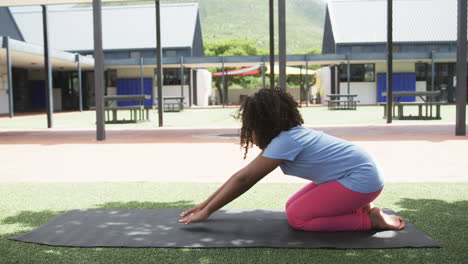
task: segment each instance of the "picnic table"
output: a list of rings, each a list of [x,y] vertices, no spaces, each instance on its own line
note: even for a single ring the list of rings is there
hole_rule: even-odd
[[[433,99],[441,95],[441,90],[438,91],[396,91],[392,93],[393,101],[393,105],[392,114],[394,118],[403,120],[432,119],[441,119],[441,110],[440,106],[448,103],[445,101],[438,101]],[[409,115],[405,116],[404,113],[404,106],[418,106],[418,115],[416,116]],[[404,102],[400,101],[402,97],[407,97],[405,96],[410,96],[419,97],[422,101]],[[386,118],[387,108],[387,102],[379,103],[384,106],[384,118]],[[383,92],[381,95],[387,97],[387,92]],[[435,108],[435,113],[433,111]]]
[[[360,102],[354,99],[357,97],[357,94],[328,94],[325,96],[329,97],[329,100],[327,100],[329,110],[356,110],[356,103]]]
[[[185,97],[177,96],[163,96],[163,110],[166,112],[178,112],[184,109],[184,104],[183,106],[184,98]],[[155,101],[155,105],[158,105],[158,99],[156,96]]]
[[[106,115],[105,118],[105,123],[134,123],[144,121],[149,121],[149,109],[144,107],[144,101],[152,98],[148,95],[140,95],[112,95],[104,96],[105,108]],[[119,110],[130,110],[130,119],[128,120],[123,119],[119,120],[117,114]],[[141,103],[138,105],[134,105],[120,106],[117,104],[113,105],[111,102],[120,102],[122,101],[138,101]]]

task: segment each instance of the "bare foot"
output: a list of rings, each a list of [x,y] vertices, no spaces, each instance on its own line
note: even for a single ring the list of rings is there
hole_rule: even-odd
[[[369,214],[371,222],[372,229],[397,230],[403,229],[405,226],[405,224],[402,217],[398,216],[390,215],[385,214],[380,208],[376,207],[373,207],[369,212]]]

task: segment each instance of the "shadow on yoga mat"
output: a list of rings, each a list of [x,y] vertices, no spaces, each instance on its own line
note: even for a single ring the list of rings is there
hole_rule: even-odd
[[[335,248],[339,249],[370,248],[441,247],[438,243],[434,241],[410,223],[406,221],[406,229],[398,231],[335,232],[305,232],[292,229],[287,222],[284,210],[222,210],[215,212],[207,221],[185,225],[178,222],[181,209],[145,209],[131,210],[127,209],[105,210],[72,210],[64,213],[34,230],[10,239],[53,246],[82,247],[170,247],[203,248],[260,247],[283,248]],[[396,214],[390,210],[384,209],[385,213]]]

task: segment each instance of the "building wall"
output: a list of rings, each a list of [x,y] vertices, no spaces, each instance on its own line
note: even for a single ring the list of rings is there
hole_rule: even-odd
[[[350,94],[356,94],[358,95],[356,99],[360,102],[357,104],[375,104],[377,100],[377,83],[375,82],[351,82],[350,85]],[[340,84],[340,88],[341,94],[343,94],[347,93],[347,82],[341,82]]]
[[[196,24],[195,29],[194,38],[192,46],[192,52],[191,56],[195,56],[197,57],[204,56],[204,48],[202,34],[200,19],[199,14],[197,14]]]
[[[328,8],[326,8],[326,12],[324,30],[323,40],[322,47],[322,53],[325,54],[331,54],[335,53],[335,42],[330,19]]]
[[[4,114],[9,113],[9,101],[7,92],[8,88],[8,81],[7,74],[6,61],[1,56],[0,63],[0,114]]]
[[[197,83],[197,105],[200,106],[208,106],[210,97],[213,93],[212,88],[212,73],[205,69],[197,69],[196,71],[197,79],[196,77]]]
[[[411,61],[405,62],[407,61],[403,62],[394,62],[393,65],[393,71],[396,72],[415,72],[415,61]],[[375,63],[375,71],[377,75],[377,73],[386,72],[387,70],[387,63],[385,62],[377,62],[379,63]]]
[[[135,68],[117,68],[117,78],[140,78],[140,70]],[[181,96],[181,85],[164,85],[163,88],[163,97],[168,96]],[[145,78],[153,78],[153,92],[154,98],[156,98],[157,92],[157,86],[154,80],[154,69],[150,68],[143,69],[143,74]],[[184,85],[184,106],[187,107],[189,106],[189,85]],[[108,87],[108,94],[116,94],[116,87]]]
[[[13,39],[17,40],[24,41],[24,39],[19,29],[8,8],[9,7],[0,7],[0,36],[7,36]]]
[[[387,70],[387,66],[386,62],[376,62],[375,65],[375,82],[350,82],[350,93],[358,95],[356,100],[360,100],[359,104],[377,104],[377,73],[385,73]],[[403,62],[394,62],[393,69],[394,72],[415,72],[415,61]],[[331,91],[331,84],[329,79],[327,82],[327,78],[330,79],[330,75],[324,75],[321,79],[321,84],[323,87],[324,91]],[[418,81],[416,84],[416,91],[426,91],[426,82],[422,81]],[[347,93],[347,82],[340,82],[340,89],[341,93]],[[330,68],[327,67],[323,67],[322,70],[323,71]],[[422,99],[417,98],[417,102]],[[327,95],[327,92],[323,93]],[[323,99],[327,100],[326,98]]]
[[[437,52],[456,52],[456,42],[437,43],[431,42],[427,42],[423,43],[394,43],[394,53],[415,53],[436,51]],[[385,43],[358,43],[356,44],[336,44],[336,52],[338,54],[344,54],[349,53],[353,54],[368,53],[386,53],[387,47]],[[326,40],[324,34],[324,42]],[[335,53],[335,52],[327,52],[330,53]]]

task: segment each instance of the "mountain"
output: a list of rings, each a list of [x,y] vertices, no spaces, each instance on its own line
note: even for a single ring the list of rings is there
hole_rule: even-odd
[[[260,1],[256,0],[195,0],[191,1],[183,0],[164,0],[160,3],[178,3],[197,2],[200,6],[200,15],[202,27],[202,33],[204,41],[213,41],[228,38],[246,38],[255,39],[260,48],[269,50],[269,0]],[[306,51],[312,49],[321,49],[325,15],[326,0],[286,0],[286,35],[287,53],[289,54]],[[107,3],[106,5],[154,4],[154,1],[134,1],[123,3]],[[278,41],[278,30],[276,26],[275,31],[275,36],[276,50]],[[277,0],[275,2],[275,24],[277,24]]]
[[[269,1],[243,0],[200,0],[200,14],[202,26],[202,33],[205,41],[211,41],[226,38],[249,38],[256,39],[259,47],[265,49],[269,49]],[[325,13],[325,1],[321,0],[286,0],[286,35],[287,53],[293,53],[317,48],[321,49],[323,33]],[[275,43],[278,44],[278,30],[276,26],[275,31]],[[277,24],[277,5],[275,5],[275,24]]]

